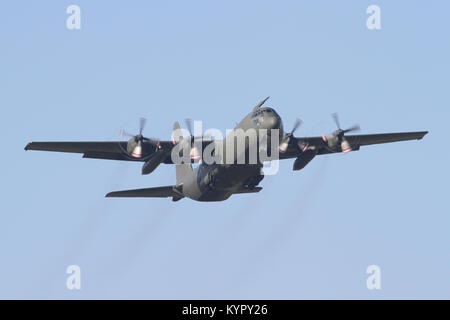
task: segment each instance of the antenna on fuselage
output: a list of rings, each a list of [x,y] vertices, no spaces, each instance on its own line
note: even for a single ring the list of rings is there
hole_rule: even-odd
[[[268,97],[267,97],[259,103],[253,108],[253,111],[255,111],[261,107],[270,97],[269,95]]]

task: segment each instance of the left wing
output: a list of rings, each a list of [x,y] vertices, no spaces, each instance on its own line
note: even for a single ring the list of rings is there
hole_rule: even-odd
[[[367,145],[387,143],[393,142],[413,140],[421,140],[429,131],[421,131],[419,132],[414,132],[394,133],[374,134],[356,135],[352,135],[346,136],[346,138],[352,147],[357,145],[358,147]]]
[[[417,132],[385,133],[381,134],[347,135],[345,136],[353,151],[359,150],[361,146],[394,142],[400,141],[417,140],[421,140],[429,131],[419,131]],[[299,143],[305,142],[310,146],[315,147],[318,155],[331,153],[342,152],[341,148],[339,145],[334,149],[330,149],[322,139],[322,137],[301,137],[293,139],[293,143],[289,145],[289,146],[285,153],[280,154],[280,159],[284,159],[296,157],[303,152],[300,150]]]

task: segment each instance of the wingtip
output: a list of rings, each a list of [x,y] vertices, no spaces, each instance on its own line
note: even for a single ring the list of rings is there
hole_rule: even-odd
[[[115,197],[116,198],[121,197],[120,192],[121,191],[114,191],[107,193],[105,196],[105,198],[111,198]]]
[[[28,151],[32,143],[33,142],[31,142],[27,143],[27,144],[24,148],[25,151]]]
[[[426,135],[430,132],[428,131],[424,131],[423,130],[422,135],[417,139],[420,140]]]

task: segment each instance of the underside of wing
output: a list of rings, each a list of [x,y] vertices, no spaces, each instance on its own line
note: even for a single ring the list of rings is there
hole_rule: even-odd
[[[85,153],[90,151],[101,152],[105,152],[118,153],[123,151],[126,146],[126,142],[113,141],[109,142],[31,142],[26,145],[25,150],[30,150],[51,151],[58,152],[81,153]]]
[[[128,190],[111,192],[104,197],[155,197],[159,198],[172,197],[179,197],[181,194],[175,191],[173,186],[164,186],[162,187],[158,187],[139,189]]]
[[[352,135],[346,136],[346,138],[350,144],[350,145],[355,146],[363,146],[368,145],[388,143],[393,142],[413,140],[421,140],[429,131],[422,131],[420,132],[414,132],[392,133],[374,134],[356,135]]]
[[[352,151],[357,151],[362,146],[387,143],[412,140],[421,140],[429,131],[419,131],[417,132],[384,133],[380,134],[346,135],[345,137],[351,147]],[[302,153],[299,145],[305,144],[315,149],[318,155],[331,153],[342,152],[340,145],[333,149],[328,147],[322,137],[300,137],[295,139],[295,141],[284,154],[280,154],[280,159],[292,158],[296,157]]]
[[[78,153],[83,154],[83,158],[109,159],[110,160],[139,161],[145,161],[145,157],[137,158],[132,157],[127,151],[127,141],[102,141],[100,142],[31,142],[26,145],[25,150],[29,150],[50,151],[55,152]],[[143,144],[143,153],[148,156],[152,154],[156,149],[156,145],[148,142]],[[171,147],[171,142],[167,141],[162,141],[164,147]]]
[[[31,142],[26,145],[24,149],[27,150],[50,151],[54,152],[77,153],[83,154],[83,158],[89,158],[115,160],[146,162],[156,151],[164,151],[166,156],[163,158],[162,163],[169,164],[173,164],[171,156],[171,152],[174,145],[172,141],[152,141],[148,140],[142,143],[142,157],[133,157],[127,150],[127,141],[111,141],[89,142]],[[201,142],[203,151],[212,141],[205,140]]]

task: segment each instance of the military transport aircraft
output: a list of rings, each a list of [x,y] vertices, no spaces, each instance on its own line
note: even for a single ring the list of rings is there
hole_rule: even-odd
[[[194,168],[190,162],[175,164],[176,170],[176,185],[111,192],[105,197],[171,197],[174,202],[186,197],[199,201],[220,201],[228,199],[232,194],[255,193],[262,190],[258,185],[264,177],[262,169],[263,164],[259,162],[255,164],[221,164],[217,163],[209,164],[202,162]],[[293,170],[303,169],[316,155],[354,151],[359,150],[361,146],[409,140],[421,140],[428,131],[412,132],[354,135],[346,135],[346,133],[359,130],[359,126],[354,126],[344,130],[340,126],[337,114],[332,115],[338,129],[328,135],[320,137],[294,137],[294,133],[302,121],[297,120],[292,130],[286,134],[283,130],[283,125],[280,117],[273,108],[263,107],[268,98],[256,105],[253,109],[234,129],[279,129],[279,159],[297,158],[293,165]],[[136,136],[122,131],[122,135],[132,136],[129,141],[103,142],[31,142],[26,145],[25,150],[35,150],[80,153],[86,158],[92,158],[143,162],[142,175],[152,173],[161,163],[173,164],[171,155],[172,149],[180,143],[190,141],[191,159],[197,158],[193,145],[199,140],[201,148],[205,148],[213,141],[193,136],[190,121],[185,121],[190,133],[188,137],[164,141],[144,137],[142,133],[145,125],[145,119],[141,119],[139,132]],[[177,121],[173,127],[177,131],[180,127]],[[245,144],[246,152],[249,146]]]

